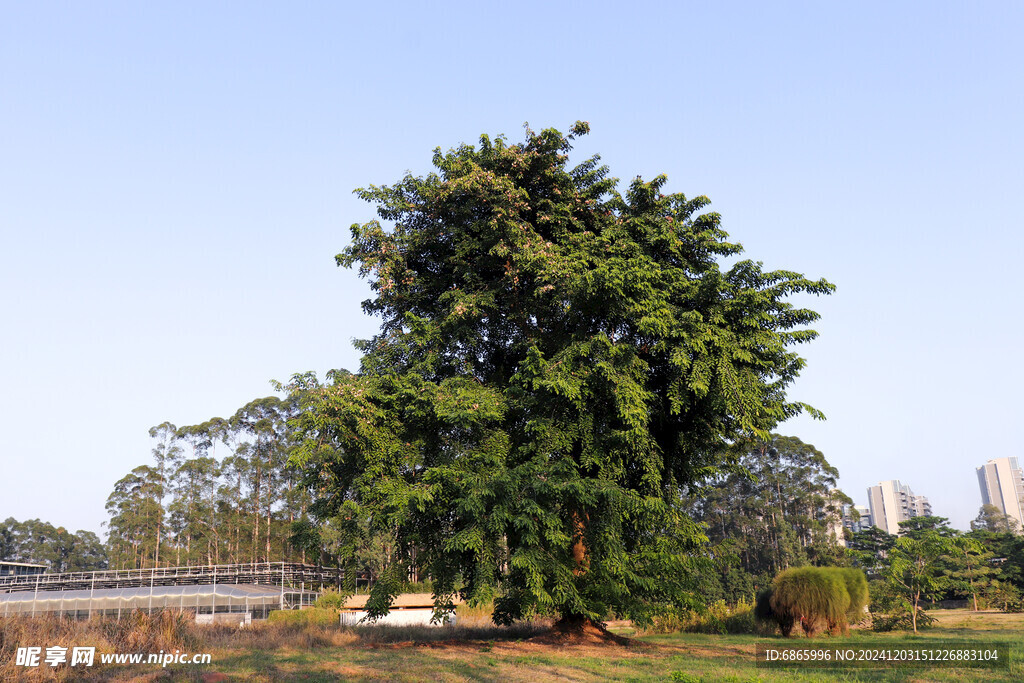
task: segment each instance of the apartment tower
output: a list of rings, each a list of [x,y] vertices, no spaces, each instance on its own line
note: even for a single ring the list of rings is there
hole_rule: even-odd
[[[895,535],[899,533],[899,523],[917,516],[931,516],[932,510],[927,498],[913,493],[909,486],[901,484],[899,480],[889,480],[868,488],[867,492],[870,509],[870,518],[873,525],[886,532]]]
[[[1016,520],[1024,529],[1024,475],[1015,456],[990,460],[984,465],[976,469],[980,487],[983,504],[995,506],[1004,514]]]

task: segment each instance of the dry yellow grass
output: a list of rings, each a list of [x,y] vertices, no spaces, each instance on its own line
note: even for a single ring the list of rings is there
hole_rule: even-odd
[[[466,617],[458,628],[386,627],[352,629],[261,623],[245,629],[184,624],[178,632],[160,626],[161,621],[134,627],[164,638],[176,637],[193,652],[211,652],[214,662],[208,666],[173,666],[163,669],[150,665],[98,667],[73,677],[66,673],[40,670],[29,675],[23,670],[2,669],[14,658],[9,646],[25,645],[24,638],[45,637],[52,641],[82,644],[81,638],[108,638],[111,626],[96,622],[57,622],[53,620],[12,620],[0,625],[0,681],[71,680],[217,683],[223,681],[266,683],[285,681],[499,681],[634,681],[659,680],[761,682],[800,680],[809,683],[831,683],[835,673],[768,671],[754,667],[754,644],[764,638],[748,635],[671,634],[645,637],[626,645],[604,642],[565,643],[534,637],[543,633],[547,623],[525,624],[513,629],[496,629],[483,617]],[[1019,643],[1024,632],[1024,615],[952,611],[935,613],[939,624],[927,634],[929,638],[957,638],[981,644],[1004,642]],[[987,672],[941,669],[906,672],[878,671],[844,672],[848,681],[1024,681],[1024,669],[1017,663],[1011,670]],[[822,640],[853,645],[891,646],[907,641],[907,634],[858,633],[849,637]],[[121,633],[119,644],[126,645],[131,634]],[[153,640],[135,646],[154,647],[160,642]],[[114,639],[104,646],[115,647]]]

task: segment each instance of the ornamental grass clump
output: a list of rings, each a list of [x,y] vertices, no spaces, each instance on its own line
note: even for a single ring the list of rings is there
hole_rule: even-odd
[[[755,616],[762,621],[775,621],[784,636],[790,636],[794,627],[798,622],[808,637],[813,637],[825,627],[832,633],[846,632],[852,601],[846,582],[857,583],[854,577],[849,578],[832,568],[801,567],[787,570],[776,576],[770,587],[759,595],[755,609]],[[862,598],[857,587],[858,601],[866,598],[866,586]]]
[[[847,568],[834,567],[824,569],[838,577],[844,584],[850,599],[849,605],[846,612],[846,622],[839,625],[843,633],[847,631],[847,625],[859,623],[864,619],[869,600],[868,583],[863,571],[856,568]]]

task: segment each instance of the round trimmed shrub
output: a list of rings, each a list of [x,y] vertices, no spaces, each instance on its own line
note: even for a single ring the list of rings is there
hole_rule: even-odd
[[[847,624],[856,624],[864,619],[865,611],[869,601],[868,583],[863,571],[856,568],[829,567],[824,569],[839,578],[844,584],[851,601],[846,612],[847,621],[840,626],[845,634]]]
[[[789,636],[798,622],[807,636],[812,637],[824,628],[828,628],[831,632],[845,631],[852,601],[845,576],[832,568],[801,567],[784,570],[774,579],[771,586],[759,596],[754,613],[759,619],[776,622],[784,636]],[[848,581],[856,584],[856,580],[852,575]],[[864,593],[862,600],[866,599],[866,585]]]

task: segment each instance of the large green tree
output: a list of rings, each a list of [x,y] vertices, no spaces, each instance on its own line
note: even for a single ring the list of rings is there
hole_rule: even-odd
[[[766,439],[777,423],[810,408],[785,393],[805,363],[792,347],[817,335],[805,327],[819,316],[787,301],[795,293],[828,294],[833,285],[788,271],[764,272],[758,262],[736,259],[742,248],[729,240],[707,198],[665,193],[666,177],[633,181],[624,195],[597,157],[568,166],[572,139],[589,131],[578,122],[567,137],[555,130],[528,131],[522,144],[482,136],[479,145],[434,152],[436,173],[357,191],[383,219],[352,226],[352,243],[336,260],[368,277],[373,293],[363,310],[381,318],[381,333],[360,345],[365,353],[359,375],[336,374],[329,386],[296,386],[304,407],[298,420],[307,437],[299,461],[312,470],[319,511],[353,534],[381,533],[397,539],[393,560],[374,586],[369,608],[384,613],[415,561],[431,575],[439,610],[457,594],[472,600],[494,599],[499,624],[537,613],[555,614],[574,626],[615,613],[643,620],[655,605],[691,600],[689,560],[705,537],[679,504],[689,485],[716,473],[730,444],[748,436]]]
[[[872,525],[853,534],[850,539],[848,546],[848,551],[854,564],[863,568],[868,576],[877,576],[885,565],[888,553],[895,545],[897,539],[896,535],[889,534],[884,530]]]
[[[989,504],[983,504],[979,510],[979,514],[970,524],[972,530],[986,531],[996,533],[1020,533],[1020,523],[1014,518],[1005,514],[996,506]]]

